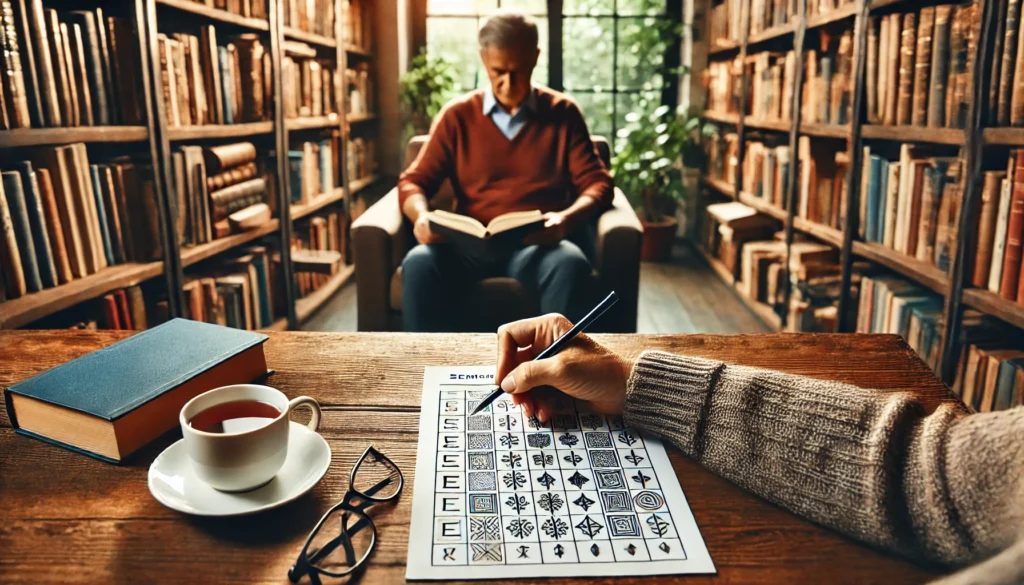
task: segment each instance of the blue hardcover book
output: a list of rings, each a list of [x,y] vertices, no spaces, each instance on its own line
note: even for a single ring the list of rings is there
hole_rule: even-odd
[[[110,235],[109,226],[106,216],[105,208],[102,196],[103,191],[101,186],[100,177],[100,171],[98,165],[92,164],[90,168],[91,179],[93,187],[94,199],[95,197],[99,225],[102,238],[104,253],[108,266],[111,266],[115,264]]]
[[[32,232],[33,241],[42,288],[50,288],[58,285],[57,274],[42,204],[42,197],[36,175],[30,161],[20,161],[14,164],[20,174],[25,203]]]
[[[259,305],[260,323],[261,328],[270,326],[273,320],[271,309],[270,291],[268,269],[268,261],[265,248],[261,247],[255,247],[247,250],[253,255],[253,260],[252,264],[256,270]]]
[[[1004,410],[1009,409],[1012,405],[1014,389],[1014,385],[1017,369],[1024,367],[1024,357],[1015,357],[1017,358],[1006,359],[1000,363],[998,370],[993,410]]]
[[[263,347],[266,335],[183,319],[175,319],[6,388],[4,396],[8,417],[17,432],[110,462],[118,462],[164,433],[178,426],[178,416],[185,403],[202,392],[225,385],[254,382],[268,374]]]
[[[889,162],[885,159],[879,159],[879,188],[878,203],[876,211],[876,238],[874,241],[878,243],[883,243],[885,239],[885,218],[888,201],[888,177]]]
[[[303,151],[299,150],[288,150],[290,202],[294,203],[298,203],[302,201],[303,188]]]
[[[871,155],[870,158],[867,196],[865,236],[865,241],[872,242],[878,242],[878,222],[879,190],[881,170],[881,158],[877,155]]]
[[[2,181],[13,226],[23,270],[27,292],[37,292],[42,289],[42,285],[38,267],[32,233],[20,175],[17,171],[7,171],[2,173]]]
[[[319,158],[320,192],[324,194],[328,193],[333,188],[330,141],[328,138],[319,142]]]
[[[232,82],[231,69],[231,62],[229,58],[227,47],[220,46],[218,49],[218,59],[220,68],[223,102],[224,124],[230,124],[234,123],[234,87]]]

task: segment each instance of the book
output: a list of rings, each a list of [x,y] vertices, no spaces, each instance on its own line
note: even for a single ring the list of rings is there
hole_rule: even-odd
[[[1006,175],[1001,171],[986,171],[984,175],[984,184],[982,192],[982,198],[977,229],[977,251],[975,259],[972,285],[977,288],[987,288],[996,231],[996,224],[1002,182]]]
[[[1024,149],[1020,149],[1015,152],[1015,164],[1013,178],[1014,183],[1008,221],[1001,283],[999,293],[1002,298],[1009,300],[1015,300],[1017,296],[1021,266],[1024,242]]]
[[[1010,205],[1012,198],[1013,181],[1009,178],[1004,178],[1001,182],[1001,190],[995,227],[995,234],[993,240],[993,248],[987,289],[998,295],[1001,282],[1002,271],[1005,252],[1006,236],[1008,226]]]
[[[187,401],[205,391],[225,385],[252,382],[268,373],[263,347],[267,336],[181,319],[172,320],[4,389],[4,397],[8,416],[17,433],[29,436],[116,464],[162,434],[178,426],[179,411]]]
[[[0,237],[0,271],[2,271],[5,288],[5,296],[9,299],[14,299],[25,295],[28,291],[14,224],[5,190],[2,181],[0,181]]]
[[[917,34],[917,44],[914,65],[914,73],[911,124],[918,126],[927,126],[928,99],[929,93],[929,77],[931,69],[931,53],[933,41],[932,37],[935,21],[935,7],[923,7],[921,11]]]
[[[441,210],[430,211],[429,220],[431,230],[442,236],[468,253],[489,255],[502,249],[513,247],[521,243],[526,235],[543,229],[545,221],[543,214],[536,210],[505,213],[494,218],[486,226],[470,217]]]
[[[1,174],[3,188],[5,192],[13,227],[13,234],[16,240],[28,293],[42,290],[42,284],[39,272],[32,230],[20,175],[15,171],[6,171]]]
[[[33,241],[42,288],[51,288],[58,284],[58,280],[47,225],[47,220],[43,207],[42,196],[36,174],[29,161],[20,161],[14,164],[20,174],[22,189],[31,228]]]

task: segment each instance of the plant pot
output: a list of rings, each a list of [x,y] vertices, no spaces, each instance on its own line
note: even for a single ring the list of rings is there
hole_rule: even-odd
[[[666,217],[656,222],[651,222],[641,219],[643,229],[641,255],[641,261],[665,262],[670,259],[677,229],[677,219],[670,217]]]

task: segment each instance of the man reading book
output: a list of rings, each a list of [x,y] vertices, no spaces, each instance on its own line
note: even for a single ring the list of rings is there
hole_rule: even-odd
[[[413,223],[418,244],[403,260],[403,326],[406,331],[452,331],[464,326],[459,321],[461,294],[483,277],[512,276],[538,295],[542,312],[560,312],[578,319],[587,306],[586,286],[591,269],[588,258],[573,239],[583,242],[594,217],[609,206],[614,192],[611,177],[599,157],[578,105],[562,93],[530,84],[539,54],[537,25],[527,16],[502,12],[487,19],[479,31],[480,56],[490,81],[487,89],[473,91],[448,103],[435,121],[427,143],[411,166],[400,177],[398,187],[402,211]],[[456,211],[487,226],[494,218],[510,212],[543,211],[545,221],[525,238],[482,257],[432,230],[428,202],[447,178],[455,194]]]

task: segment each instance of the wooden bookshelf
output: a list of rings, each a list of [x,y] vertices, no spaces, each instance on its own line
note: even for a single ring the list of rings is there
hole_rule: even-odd
[[[378,180],[377,174],[362,178],[350,181],[349,186],[349,191],[354,197],[361,191],[368,187]]]
[[[156,0],[156,4],[174,8],[178,10],[194,14],[226,24],[258,31],[270,31],[269,22],[261,19],[245,17],[220,9],[212,8],[200,3],[186,0]]]
[[[982,138],[984,145],[1020,146],[1024,146],[1024,128],[1016,127],[1001,127],[999,128],[984,128]]]
[[[735,189],[725,181],[706,176],[702,176],[703,182],[723,195],[732,198],[736,198]]]
[[[735,283],[734,277],[732,272],[728,270],[724,263],[708,251],[702,246],[696,246],[696,247],[704,259],[716,274],[725,282],[730,285],[734,285]]]
[[[170,141],[240,138],[250,137],[274,132],[274,121],[261,121],[247,123],[216,125],[205,125],[174,127],[167,129],[167,134]]]
[[[342,265],[339,269],[337,273],[332,276],[325,285],[317,289],[305,297],[296,301],[296,309],[297,319],[299,323],[303,323],[319,309],[343,286],[347,283],[354,273],[354,265]]]
[[[334,49],[338,46],[335,39],[330,37],[304,31],[290,27],[281,27],[285,38],[296,40],[325,48]]]
[[[837,9],[824,14],[820,14],[807,19],[806,27],[808,30],[817,28],[855,16],[858,10],[856,2],[852,2],[848,5]]]
[[[935,144],[964,145],[964,133],[962,129],[954,128],[930,128],[915,126],[862,125],[861,130],[863,138],[895,141],[902,142],[914,142]]]
[[[755,119],[751,116],[746,116],[744,120],[744,126],[765,130],[770,130],[780,132],[789,132],[794,123],[790,121],[784,120]]]
[[[220,238],[204,244],[183,249],[181,253],[181,262],[183,267],[189,266],[265,236],[272,234],[278,230],[280,226],[279,220],[275,218],[263,226],[258,228]]]
[[[305,204],[292,204],[290,214],[292,220],[297,220],[307,216],[333,204],[343,201],[345,198],[345,190],[342,188],[337,188],[327,194],[322,194],[309,203]]]
[[[23,147],[68,144],[78,142],[95,143],[140,142],[146,141],[148,137],[148,129],[144,126],[86,126],[82,127],[27,128],[0,131],[0,149]]]
[[[846,125],[840,125],[813,123],[801,123],[799,127],[800,134],[815,137],[844,139],[848,138],[850,131],[850,126]]]
[[[755,209],[760,213],[764,214],[784,222],[788,215],[785,211],[750,193],[741,190],[739,197],[739,201],[746,205]]]
[[[782,25],[773,27],[748,37],[747,42],[748,46],[776,39],[788,35],[793,34],[797,27],[796,21]]]
[[[752,312],[766,325],[774,331],[781,331],[783,326],[781,318],[770,306],[752,299],[738,288],[739,283],[734,280],[732,274],[720,260],[700,246],[696,246],[700,254],[712,269],[722,280],[731,285],[733,292],[746,306]]]
[[[963,292],[963,300],[966,305],[982,312],[996,317],[1010,324],[1020,328],[1024,328],[1024,306],[1012,301],[1004,299],[997,294],[987,290],[974,288],[965,288]]]
[[[351,114],[346,116],[346,121],[351,124],[368,122],[377,120],[378,116],[372,113],[367,114]]]
[[[941,270],[929,263],[910,257],[877,243],[856,241],[852,243],[854,254],[870,260],[887,268],[922,284],[940,295],[946,295],[949,291],[949,281],[947,275]]]
[[[841,247],[843,242],[843,235],[841,231],[831,227],[808,220],[798,216],[793,216],[793,229],[812,236],[836,247]]]
[[[286,119],[285,124],[286,128],[290,131],[296,131],[337,127],[340,122],[340,117],[336,114],[326,116],[291,118]]]
[[[345,45],[345,51],[351,56],[360,57],[365,59],[369,59],[373,56],[371,51],[367,49],[350,43]]]
[[[705,110],[701,116],[705,119],[722,123],[737,125],[739,124],[740,118],[738,114],[732,113],[722,113],[709,110]]]
[[[741,46],[741,42],[736,41],[734,42],[718,43],[716,46],[711,48],[708,52],[709,56],[716,56],[738,50]]]
[[[134,263],[111,266],[96,273],[59,286],[0,303],[0,329],[8,329],[17,328],[54,313],[73,306],[81,302],[96,298],[115,290],[135,285],[163,274],[163,265],[160,261],[141,264]]]

